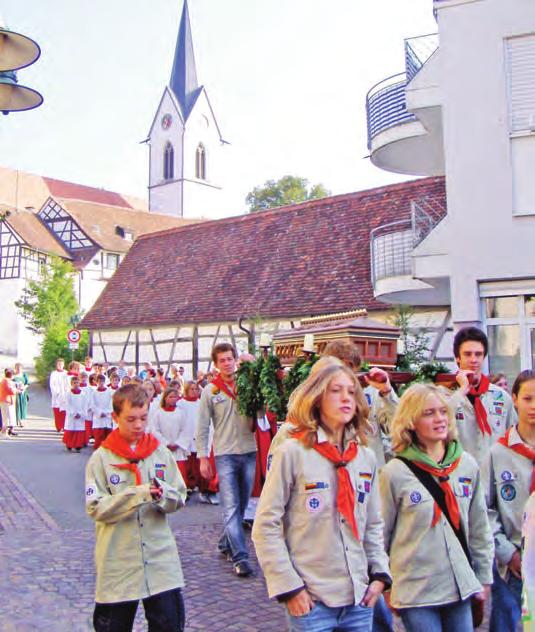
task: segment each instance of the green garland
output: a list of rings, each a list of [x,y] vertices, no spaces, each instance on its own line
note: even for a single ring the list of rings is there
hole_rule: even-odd
[[[320,357],[314,353],[310,358],[304,357],[299,357],[285,377],[283,382],[285,402],[284,403],[286,410],[290,396],[293,392],[308,376],[312,367]]]
[[[276,415],[277,420],[282,421],[286,418],[286,408],[282,382],[279,376],[279,372],[282,368],[279,358],[271,352],[264,360],[263,366],[260,372],[259,388],[268,410]]]
[[[259,387],[260,377],[264,362],[263,357],[257,357],[254,362],[242,362],[238,370],[236,379],[237,399],[238,409],[240,413],[249,417],[256,418],[258,410],[262,410],[265,406],[263,397]]]

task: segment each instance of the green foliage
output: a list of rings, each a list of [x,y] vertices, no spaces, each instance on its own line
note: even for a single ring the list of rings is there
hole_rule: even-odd
[[[64,358],[67,364],[71,359],[74,360],[82,361],[88,353],[89,339],[87,331],[83,331],[78,350],[70,351],[66,335],[71,326],[69,323],[56,322],[51,325],[44,335],[43,341],[41,345],[40,354],[36,359],[35,368],[37,377],[40,382],[46,383],[50,373],[55,367],[55,362],[58,357]]]
[[[285,406],[287,410],[287,407],[290,396],[293,392],[309,375],[312,367],[319,358],[319,355],[313,354],[310,358],[303,356],[298,358],[290,370],[285,376],[283,384],[284,388]]]
[[[414,312],[410,306],[400,305],[392,321],[393,324],[400,329],[400,339],[403,343],[404,353],[399,356],[396,369],[402,371],[417,371],[420,366],[426,362],[428,351],[429,351],[427,334],[422,329],[415,331],[411,325]]]
[[[279,372],[282,368],[279,358],[271,352],[264,360],[263,366],[260,372],[259,388],[268,410],[276,415],[277,420],[282,421],[286,418],[286,405],[283,390],[283,384],[279,376]]]
[[[267,180],[264,185],[255,187],[246,197],[246,202],[249,207],[249,212],[254,212],[301,202],[312,199],[322,198],[331,194],[322,184],[316,184],[309,188],[307,179],[295,176],[286,175],[278,180]]]
[[[260,376],[264,362],[264,358],[260,356],[253,362],[241,362],[237,372],[236,383],[237,395],[237,404],[240,413],[249,417],[256,418],[258,410],[264,409],[264,400],[259,388]]]
[[[435,377],[439,373],[449,373],[449,368],[445,365],[437,361],[433,361],[422,364],[418,369],[416,375],[415,381],[420,382],[433,382]]]
[[[67,261],[57,258],[53,258],[49,265],[45,266],[40,275],[39,281],[33,280],[29,282],[27,287],[23,290],[21,299],[14,302],[20,314],[28,323],[27,328],[37,334],[45,334],[49,328],[58,323],[67,323],[72,316],[78,311],[78,305],[74,290],[73,282],[75,271],[72,265]]]

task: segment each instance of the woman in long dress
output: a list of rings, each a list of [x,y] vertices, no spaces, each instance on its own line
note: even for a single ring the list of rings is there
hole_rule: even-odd
[[[14,369],[13,381],[15,382],[17,390],[16,403],[16,418],[17,426],[22,427],[24,422],[27,418],[28,410],[28,398],[27,389],[29,385],[29,379],[27,375],[24,371],[21,363],[16,363]]]

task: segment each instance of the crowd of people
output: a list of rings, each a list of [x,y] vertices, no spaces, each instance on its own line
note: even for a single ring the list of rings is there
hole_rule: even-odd
[[[167,377],[146,364],[139,375],[119,374],[119,366],[108,374],[103,367],[85,366],[85,374],[97,376],[93,392],[106,394],[106,404],[83,403],[83,371],[59,366],[51,377],[51,387],[63,379],[63,409],[58,395],[54,402],[56,424],[70,450],[95,441],[86,474],[86,507],[97,526],[97,590],[94,622],[96,630],[131,629],[139,599],[143,600],[150,630],[183,630],[184,623],[183,578],[177,551],[165,514],[182,507],[190,494],[217,483],[224,525],[218,547],[238,578],[253,575],[243,522],[253,488],[260,496],[251,535],[270,596],[285,604],[290,630],[393,631],[392,613],[399,614],[408,632],[462,632],[474,629],[481,619],[484,602],[492,595],[489,631],[514,632],[521,618],[523,517],[530,494],[535,491],[535,371],[523,371],[514,382],[510,395],[482,372],[489,347],[485,334],[477,328],[465,328],[456,333],[453,352],[458,366],[454,391],[431,384],[413,384],[398,398],[386,372],[376,368],[367,372],[364,389],[356,376],[362,362],[353,344],[331,342],[306,379],[291,395],[286,422],[278,429],[269,411],[260,411],[257,419],[246,418],[238,411],[235,379],[238,357],[231,343],[219,343],[212,351],[214,371],[210,381],[184,381],[179,368]],[[105,433],[96,433],[95,419],[105,419]],[[72,373],[70,389],[60,373]]]
[[[25,421],[28,415],[28,395],[27,391],[29,384],[29,380],[28,376],[24,370],[22,364],[16,363],[13,368],[5,368],[3,377],[0,381],[0,438],[16,437],[18,433],[16,432],[15,427],[23,427]]]

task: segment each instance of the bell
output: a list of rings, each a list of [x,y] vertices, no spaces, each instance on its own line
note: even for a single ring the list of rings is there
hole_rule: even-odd
[[[12,111],[22,111],[32,109],[40,106],[43,102],[43,98],[41,94],[35,90],[18,84],[15,72],[11,71],[0,72],[0,110],[3,114],[7,114]]]
[[[17,70],[33,64],[40,57],[41,51],[39,45],[32,39],[24,35],[6,29],[0,21],[0,72],[7,70]]]

